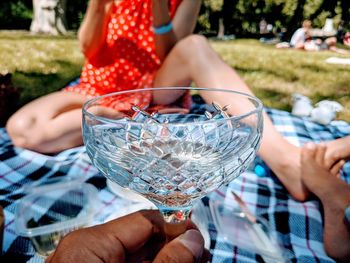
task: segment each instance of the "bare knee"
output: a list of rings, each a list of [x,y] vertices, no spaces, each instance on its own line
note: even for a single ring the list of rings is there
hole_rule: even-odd
[[[182,59],[186,62],[196,62],[196,60],[209,60],[214,53],[215,55],[215,53],[210,46],[209,43],[205,37],[200,35],[190,35],[179,41],[175,46],[173,50],[176,54],[176,56],[181,58]]]
[[[208,46],[209,46],[208,40],[203,36],[202,35],[192,34],[180,40],[177,45],[181,46],[181,45],[187,48],[193,49],[194,48],[205,48]]]
[[[33,116],[28,116],[24,114],[20,113],[16,113],[12,116],[11,116],[6,125],[6,129],[14,145],[18,147],[25,148],[31,148],[30,146],[34,143],[32,138],[36,137],[34,134],[30,135],[37,124],[37,119]]]

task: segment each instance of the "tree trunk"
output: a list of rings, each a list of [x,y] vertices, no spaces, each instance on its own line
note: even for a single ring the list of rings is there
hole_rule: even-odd
[[[222,21],[224,21],[222,17],[219,18],[218,27],[218,31],[217,38],[222,39],[224,38],[225,32],[224,22]]]
[[[237,32],[234,31],[239,29],[238,28],[236,24],[234,23],[233,16],[236,11],[236,6],[238,2],[238,0],[224,0],[223,5],[222,12],[224,27],[224,34],[227,35],[233,34]]]
[[[36,33],[53,34],[51,35],[66,34],[66,20],[65,16],[66,6],[66,0],[33,0],[33,8],[34,10],[32,23],[30,29],[31,32]]]

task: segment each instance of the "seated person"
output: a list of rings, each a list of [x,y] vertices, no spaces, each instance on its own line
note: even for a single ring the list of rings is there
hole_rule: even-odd
[[[321,38],[314,39],[311,33],[312,25],[310,20],[306,20],[302,22],[302,27],[296,30],[291,39],[289,43],[283,42],[276,45],[277,48],[287,48],[291,47],[299,50],[314,51],[330,50],[339,53],[348,53],[344,50],[340,49],[336,47],[337,41],[336,37],[329,37],[324,40],[320,39]]]
[[[276,44],[276,47],[279,48],[287,48],[304,49],[304,45],[306,38],[306,34],[311,30],[312,26],[311,21],[309,20],[304,20],[302,24],[302,27],[296,30],[292,36],[290,42],[284,42]]]
[[[85,17],[79,32],[79,38],[86,60],[79,84],[40,98],[31,102],[23,107],[10,118],[6,127],[14,145],[43,153],[55,153],[70,148],[82,145],[81,121],[82,117],[82,106],[89,98],[121,90],[149,87],[166,87],[189,86],[193,82],[199,87],[205,87],[229,89],[253,95],[252,91],[233,69],[222,60],[212,48],[205,37],[192,34],[200,7],[201,0],[168,0],[153,0],[117,1],[111,0],[91,0]],[[295,200],[305,201],[309,193],[301,182],[300,163],[300,148],[290,143],[277,131],[268,115],[263,113],[264,125],[263,136],[259,152],[260,156],[280,180]],[[167,94],[156,92],[150,96],[149,104],[166,105],[180,98],[185,94]],[[240,112],[249,105],[224,97],[210,98],[221,105],[231,104],[227,113],[234,115]],[[160,32],[151,28],[163,28]],[[305,22],[304,27],[309,27],[309,23]]]
[[[308,33],[311,29],[312,28],[312,24],[310,20],[304,20],[302,24],[302,27],[296,30],[293,35],[290,41],[290,47],[297,49],[304,49],[304,44]]]
[[[327,50],[336,51],[336,44],[337,42],[336,37],[331,37],[324,40],[317,38],[318,39],[313,39],[311,35],[307,32],[305,36],[305,40],[303,49],[307,51],[320,51]]]
[[[56,153],[82,144],[81,124],[82,114],[82,106],[87,100],[97,96],[119,91],[151,87],[170,86],[188,86],[191,82],[189,78],[173,77],[178,75],[177,70],[182,71],[181,67],[175,68],[174,64],[181,51],[191,42],[196,42],[195,38],[187,38],[193,33],[202,0],[136,0],[132,1],[96,0],[90,0],[88,6],[86,14],[78,33],[81,49],[86,59],[81,75],[79,83],[75,85],[39,98],[29,103],[17,111],[8,121],[6,127],[14,145],[42,153]],[[175,101],[184,94],[154,94],[153,99],[150,95],[147,103],[168,104],[169,100]],[[125,98],[125,101],[130,102],[139,98]],[[117,110],[123,110],[124,104],[120,103]],[[186,40],[184,44],[182,40]]]
[[[336,52],[342,54],[348,54],[348,51],[344,49],[338,48],[337,47],[337,38],[335,37],[329,37],[324,40],[323,40],[319,38],[313,38],[310,32],[311,31],[306,31],[304,35],[304,42],[300,41],[295,44],[294,48],[301,49],[299,50],[314,51],[323,51],[327,50]]]

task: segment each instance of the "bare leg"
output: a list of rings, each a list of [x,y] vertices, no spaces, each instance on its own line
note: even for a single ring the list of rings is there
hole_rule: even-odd
[[[170,53],[164,62],[157,75],[155,81],[155,86],[181,86],[193,80],[198,87],[224,88],[252,94],[251,90],[248,87],[232,68],[222,61],[213,49],[209,45],[205,37],[193,35],[184,39],[177,44]],[[276,130],[268,116],[264,113],[264,130],[262,142],[259,154],[274,172],[295,199],[300,200],[306,200],[308,193],[301,182],[300,165],[300,149],[290,143]],[[210,98],[222,105],[230,104],[230,113],[235,114],[239,113],[243,107],[246,109],[247,105],[243,105],[231,98],[226,97]],[[154,100],[162,101],[168,95],[160,93],[154,95]]]
[[[337,40],[336,37],[330,37],[326,39],[325,42],[327,45],[329,50],[342,54],[349,54],[349,51],[345,49],[338,48],[336,45],[337,44]]]
[[[332,257],[338,260],[350,260],[350,225],[346,220],[344,214],[345,210],[350,204],[350,186],[340,179],[334,177],[324,165],[325,154],[327,150],[325,144],[318,145],[312,144],[306,144],[302,150],[301,157],[301,163],[302,179],[309,191],[314,193],[322,202],[324,210],[324,243],[326,252]],[[337,163],[338,169],[345,163],[342,161]]]
[[[305,48],[304,42],[300,42],[296,43],[297,44],[293,47],[296,49],[300,50],[304,50]]]
[[[43,153],[52,153],[80,145],[82,144],[81,125],[81,120],[82,116],[81,109],[84,102],[87,101],[85,97],[79,94],[67,92],[56,92],[40,98],[29,103],[23,107],[12,116],[7,123],[6,127],[14,145]]]

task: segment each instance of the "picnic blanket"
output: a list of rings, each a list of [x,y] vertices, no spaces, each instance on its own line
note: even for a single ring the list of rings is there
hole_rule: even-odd
[[[106,185],[106,180],[91,164],[87,158],[82,158],[85,153],[84,146],[67,150],[55,156],[48,156],[26,150],[13,147],[5,129],[0,129],[0,205],[4,208],[5,216],[5,224],[3,254],[2,262],[44,262],[43,258],[36,254],[30,239],[17,236],[15,229],[15,210],[19,200],[24,196],[23,186],[45,183],[49,178],[60,177],[82,178],[87,182],[94,185],[98,189],[101,206],[96,216],[96,223],[103,222],[117,209],[130,205],[130,202],[123,199],[110,192]],[[324,251],[322,239],[323,225],[319,200],[312,200],[302,203],[293,200],[278,180],[273,176],[260,177],[248,171],[231,183],[206,197],[202,201],[207,209],[210,198],[223,198],[228,190],[233,189],[248,205],[251,211],[267,220],[271,228],[277,232],[278,236],[287,252],[287,256],[291,262],[334,262]],[[311,122],[306,118],[296,117],[287,112],[271,109],[266,109],[277,128],[288,140],[297,145],[302,145],[309,141],[317,142],[330,140],[345,136],[350,134],[350,125],[342,121],[333,121],[331,125],[325,126]],[[249,251],[228,244],[225,240],[217,231],[212,221],[209,222],[210,244],[210,251],[212,255],[212,262],[263,262],[261,257]],[[344,166],[343,179],[350,183],[350,162]],[[201,111],[202,106],[196,104],[194,111]]]

